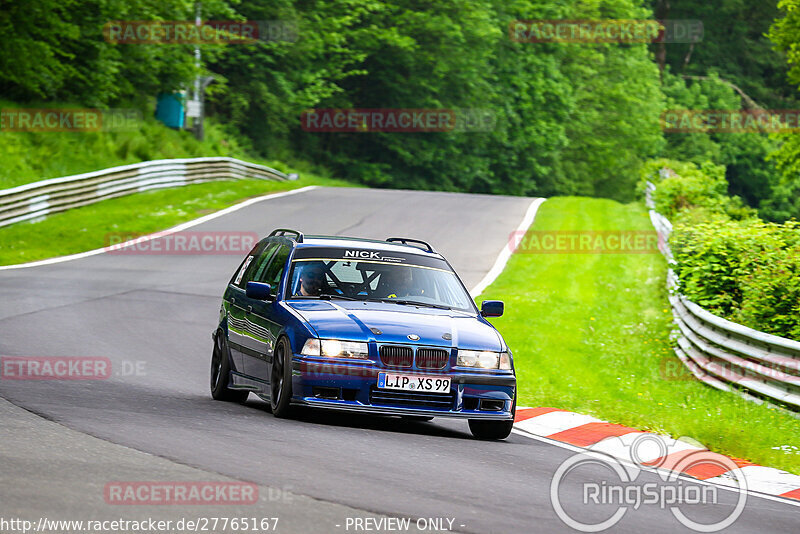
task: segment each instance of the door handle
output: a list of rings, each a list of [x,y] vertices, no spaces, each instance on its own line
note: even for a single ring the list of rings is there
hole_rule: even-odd
[[[231,304],[235,304],[235,297],[231,297],[230,296],[229,301]]]
[[[248,305],[247,308],[247,312],[250,313],[252,312],[252,305]]]

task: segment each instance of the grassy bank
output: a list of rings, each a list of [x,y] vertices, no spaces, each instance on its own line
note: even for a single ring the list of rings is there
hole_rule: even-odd
[[[479,299],[500,299],[506,302],[507,315],[494,321],[514,352],[519,382],[519,405],[550,406],[589,414],[617,423],[651,431],[694,438],[712,450],[800,474],[800,451],[789,447],[800,443],[800,424],[791,416],[713,389],[698,382],[685,373],[671,374],[670,369],[682,369],[670,343],[671,318],[665,285],[666,263],[659,254],[553,254],[519,253],[512,256],[504,272]],[[581,198],[553,198],[542,205],[531,231],[569,230],[617,230],[630,231],[653,230],[645,209],[638,204],[623,205],[609,200]]]
[[[149,233],[165,229],[237,203],[245,199],[273,192],[284,191],[312,185],[333,186],[349,186],[349,183],[305,173],[298,180],[285,182],[256,180],[246,180],[206,183],[142,193],[105,201],[50,216],[41,221],[19,223],[0,229],[0,265],[16,264],[96,249],[107,245],[106,236],[110,233]]]
[[[197,141],[190,132],[170,129],[154,119],[150,110],[143,113],[137,111],[141,117],[127,122],[117,130],[60,132],[52,131],[28,132],[7,129],[0,131],[0,190],[39,180],[94,171],[115,166],[149,160],[207,156],[227,156],[240,158],[261,163],[248,155],[239,137],[228,133],[220,126],[207,120],[205,141]],[[27,108],[76,108],[67,104],[23,105],[0,100],[0,109]]]
[[[255,196],[312,185],[347,186],[352,184],[319,176],[312,165],[300,162],[299,168],[280,162],[262,160],[247,153],[245,140],[212,121],[206,121],[205,141],[197,141],[190,132],[170,129],[154,119],[151,110],[123,124],[121,128],[99,131],[58,132],[54,131],[27,132],[4,129],[0,132],[0,190],[49,178],[66,176],[149,160],[209,156],[228,156],[266,165],[287,173],[299,172],[301,179],[289,182],[272,182],[260,180],[248,180],[208,183],[136,194],[53,215],[41,221],[20,223],[0,229],[0,265],[16,264],[85,251],[105,246],[107,233],[150,233],[168,228]],[[0,100],[0,109],[27,108],[77,108],[68,104],[24,105]]]

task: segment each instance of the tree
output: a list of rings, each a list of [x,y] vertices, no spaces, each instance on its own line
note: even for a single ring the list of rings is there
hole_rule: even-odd
[[[794,132],[775,136],[781,143],[780,148],[769,157],[775,163],[781,174],[773,188],[772,196],[764,204],[769,216],[774,220],[781,220],[791,217],[800,217],[800,136]],[[777,4],[784,16],[776,20],[769,32],[769,37],[774,44],[776,49],[784,53],[789,66],[788,79],[793,85],[800,85],[800,49],[797,44],[800,40],[800,0],[782,0]]]

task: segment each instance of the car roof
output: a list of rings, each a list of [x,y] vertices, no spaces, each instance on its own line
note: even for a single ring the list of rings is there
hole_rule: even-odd
[[[390,242],[372,239],[337,236],[313,235],[304,235],[302,242],[296,242],[296,248],[314,248],[318,247],[333,248],[356,248],[364,250],[371,250],[391,252],[397,252],[444,259],[438,252],[425,250],[416,245],[405,244],[396,242]]]

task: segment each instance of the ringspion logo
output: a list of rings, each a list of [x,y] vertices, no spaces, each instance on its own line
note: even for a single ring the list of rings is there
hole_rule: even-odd
[[[691,439],[674,440],[665,436],[635,433],[601,440],[590,449],[570,457],[558,467],[550,484],[550,497],[553,508],[560,520],[572,529],[584,533],[612,530],[630,510],[645,508],[668,510],[677,523],[692,531],[710,533],[724,530],[736,522],[746,506],[748,486],[746,478],[739,469],[744,463],[693,445]],[[706,480],[725,475],[727,486],[736,490],[737,498],[735,506],[720,501],[718,486],[698,483],[683,475]],[[701,511],[716,510],[712,520],[701,521],[697,514]],[[658,476],[640,477],[643,472],[653,473]],[[578,488],[580,495],[576,495],[573,488]],[[608,454],[608,450],[616,451],[614,455]]]

